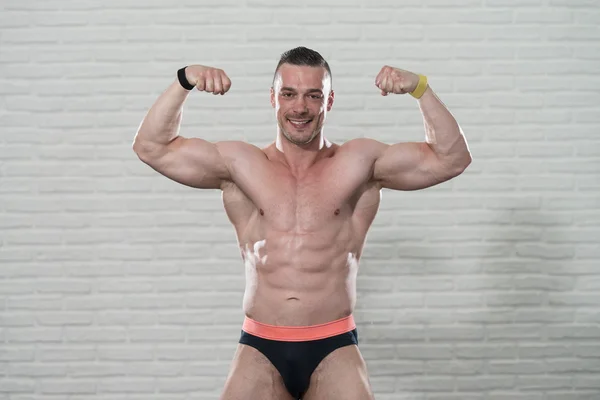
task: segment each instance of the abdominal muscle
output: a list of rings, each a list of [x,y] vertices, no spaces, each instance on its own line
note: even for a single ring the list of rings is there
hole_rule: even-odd
[[[309,234],[270,232],[263,240],[247,241],[241,247],[246,277],[246,287],[243,302],[243,308],[245,315],[254,320],[267,324],[285,326],[306,326],[320,324],[336,320],[350,315],[354,309],[356,298],[356,278],[358,266],[357,254],[360,249],[352,249],[353,241],[348,238],[348,232],[339,232],[333,240],[317,233]]]

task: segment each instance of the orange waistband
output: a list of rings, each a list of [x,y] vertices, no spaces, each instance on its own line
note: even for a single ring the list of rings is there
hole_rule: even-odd
[[[287,341],[292,342],[314,340],[322,339],[348,332],[356,328],[356,324],[352,315],[349,315],[348,317],[322,324],[307,326],[284,326],[270,325],[258,322],[251,319],[246,316],[244,320],[242,329],[248,333],[263,338],[273,340]]]

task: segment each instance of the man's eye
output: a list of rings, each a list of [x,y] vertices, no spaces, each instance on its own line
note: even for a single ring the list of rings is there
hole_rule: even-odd
[[[282,96],[285,97],[289,97],[293,94],[289,93],[282,93]]]
[[[323,97],[319,95],[312,95],[314,96],[310,96],[314,99],[320,99]]]

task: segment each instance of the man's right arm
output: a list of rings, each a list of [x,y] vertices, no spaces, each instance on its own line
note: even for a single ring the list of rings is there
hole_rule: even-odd
[[[159,97],[147,113],[140,126],[133,142],[133,150],[142,161],[161,174],[179,183],[196,188],[213,189],[221,188],[223,182],[231,180],[229,165],[232,157],[243,144],[242,142],[224,142],[212,143],[200,138],[185,138],[179,135],[183,105],[190,92],[182,87],[176,80]],[[229,90],[231,83],[223,71],[215,68],[200,66],[191,66],[186,68],[186,76],[189,82],[194,85],[200,90],[218,94],[222,94]]]

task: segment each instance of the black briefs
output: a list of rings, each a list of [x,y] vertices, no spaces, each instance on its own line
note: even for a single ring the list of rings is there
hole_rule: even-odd
[[[300,399],[308,388],[312,374],[320,362],[333,351],[341,347],[351,345],[358,345],[358,334],[356,328],[350,331],[322,339],[303,341],[292,341],[294,342],[267,339],[255,336],[242,330],[239,343],[253,347],[266,356],[279,372],[287,389],[294,399]]]

